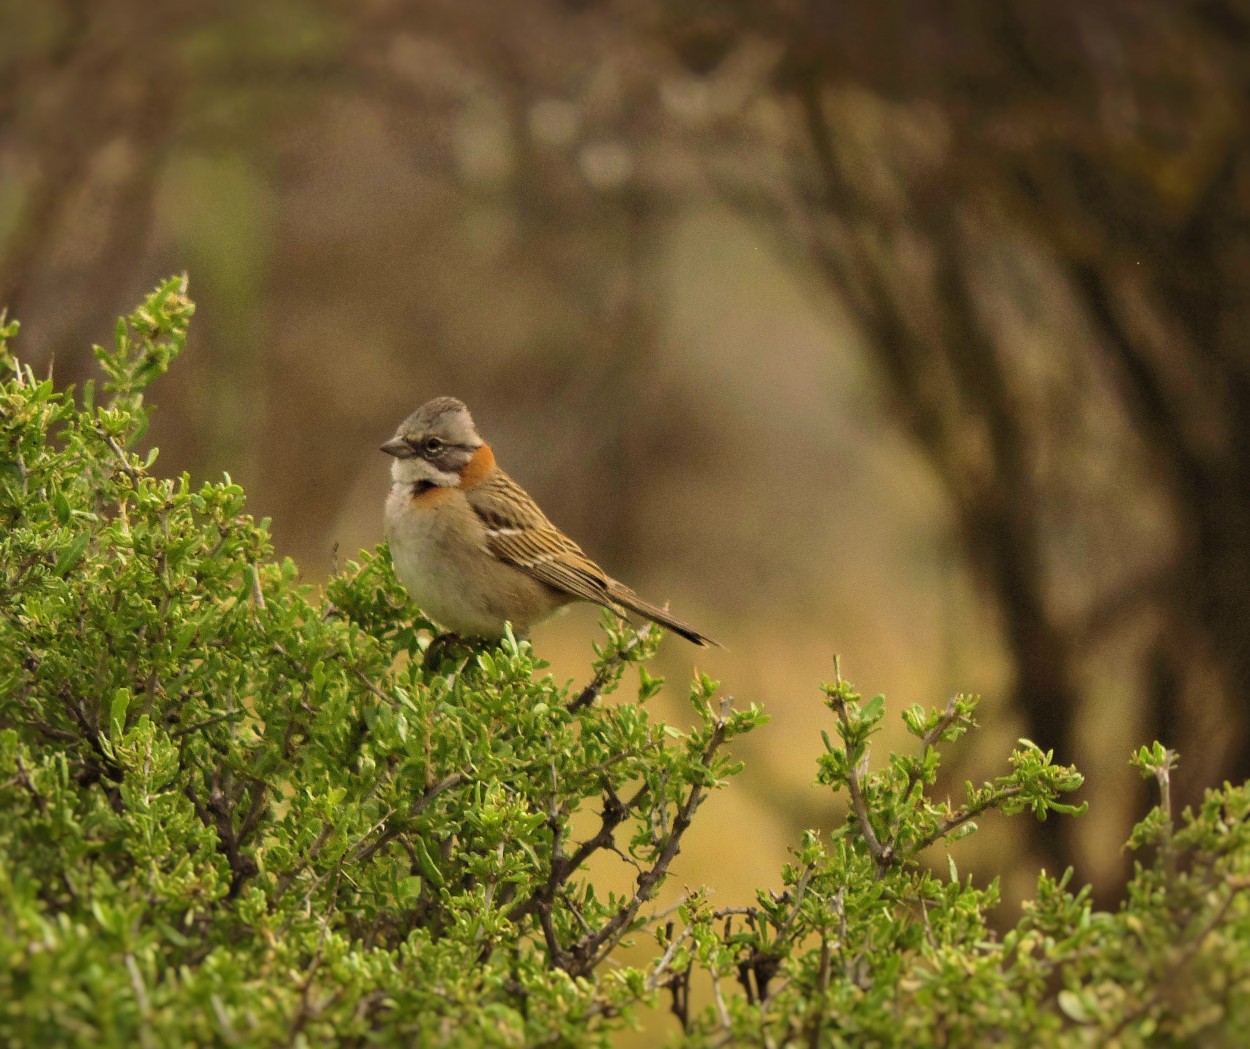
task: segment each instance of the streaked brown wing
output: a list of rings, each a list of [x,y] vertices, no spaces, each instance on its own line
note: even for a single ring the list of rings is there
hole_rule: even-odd
[[[501,470],[496,470],[486,480],[466,491],[468,501],[487,529],[488,548],[495,556],[555,589],[597,604],[612,605],[608,577],[578,546],[551,523],[524,490]]]

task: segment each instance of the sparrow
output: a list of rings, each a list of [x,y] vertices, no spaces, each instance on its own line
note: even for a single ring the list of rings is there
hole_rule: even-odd
[[[400,424],[394,436],[380,448],[391,457],[392,484],[385,507],[385,530],[397,577],[420,608],[435,621],[459,636],[501,638],[508,622],[519,637],[527,634],[532,626],[573,601],[590,601],[623,615],[625,609],[663,626],[699,645],[719,644],[608,575],[548,518],[529,495],[497,465],[492,449],[479,435],[466,405],[453,397],[439,397],[425,403]]]

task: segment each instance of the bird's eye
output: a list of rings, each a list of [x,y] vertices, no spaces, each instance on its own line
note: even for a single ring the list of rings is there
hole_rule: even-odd
[[[423,450],[429,454],[435,454],[441,450],[444,442],[440,439],[436,437],[428,437],[423,443]]]

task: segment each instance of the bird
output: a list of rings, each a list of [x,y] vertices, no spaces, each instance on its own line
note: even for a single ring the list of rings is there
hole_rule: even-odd
[[[380,450],[392,457],[390,490],[385,505],[385,531],[396,575],[416,604],[428,617],[457,636],[487,639],[501,638],[509,622],[516,636],[527,636],[531,627],[572,602],[587,601],[621,613],[632,612],[665,627],[699,646],[720,645],[708,636],[645,599],[609,575],[548,519],[530,495],[498,465],[490,445],[482,439],[464,402],[444,395],[428,401],[407,417]]]

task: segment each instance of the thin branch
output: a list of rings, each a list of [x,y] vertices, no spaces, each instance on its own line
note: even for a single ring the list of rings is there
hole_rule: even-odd
[[[266,604],[262,588],[258,566],[254,561],[250,566],[250,570],[252,587],[252,599],[257,608],[263,612],[266,608]]]
[[[604,662],[594,678],[567,707],[572,713],[592,704],[613,677],[618,669],[622,667],[630,654],[640,643],[649,638],[652,627],[652,623],[646,623],[624,646],[619,646],[610,658]]]
[[[866,762],[868,749],[865,744],[863,756],[860,763],[848,762],[847,783],[855,816],[879,875],[884,873],[893,856],[892,849],[883,846],[871,822],[861,780],[860,764]],[[831,690],[830,699],[835,712],[843,729],[850,733],[850,721],[846,703],[838,690]],[[835,657],[835,685],[840,687],[842,683],[838,661]]]
[[[665,975],[672,963],[681,944],[692,935],[692,926],[685,926],[677,936],[673,937],[668,946],[646,979],[645,985],[648,993],[653,992],[661,986]]]
[[[215,830],[218,838],[218,850],[226,857],[232,876],[227,898],[235,899],[246,880],[258,872],[258,865],[253,857],[242,852],[225,797],[214,771],[211,775],[214,781],[209,784],[209,802],[203,803],[190,783],[184,787],[184,791],[204,825]]]
[[[919,747],[921,762],[927,754],[930,748],[936,746],[943,734],[954,722],[957,714],[958,696],[953,696],[934,725],[920,740]],[[920,778],[920,766],[918,762],[909,769],[906,785],[903,794],[903,800],[909,799]],[[891,829],[885,848],[894,853],[904,814],[900,810]]]
[[[413,803],[404,822],[387,828],[377,839],[368,846],[359,848],[353,857],[354,861],[365,862],[401,834],[408,828],[408,822],[420,815],[422,811],[440,795],[468,781],[468,773],[456,772],[448,775],[425,789],[421,795]]]
[[[1018,785],[1011,785],[1003,788],[983,802],[965,809],[943,821],[933,831],[918,842],[914,847],[914,852],[919,852],[946,836],[959,827],[989,810],[998,807],[1007,800],[1022,793],[1022,787]]]
[[[733,1029],[724,997],[721,991],[718,972],[714,967],[711,972],[711,980],[714,999],[720,1025],[728,1035],[732,1035]]]
[[[103,439],[123,471],[134,483],[144,474],[133,466],[127,454],[112,435],[106,433],[102,427],[96,427],[96,435]]]
[[[1174,825],[1170,775],[1177,762],[1176,752],[1165,749],[1165,760],[1153,770],[1160,793],[1160,810],[1164,818],[1160,851],[1166,880],[1169,886],[1174,884],[1177,871],[1177,857],[1173,839]]]
[[[16,779],[18,783],[31,797],[40,815],[47,815],[47,801],[35,786],[23,761],[21,755],[17,754],[15,759],[16,771]]]
[[[816,991],[809,1006],[812,1011],[808,1042],[810,1049],[818,1049],[822,1043],[821,1039],[826,1011],[824,998],[829,986],[831,974],[831,950],[827,936],[822,933]]]
[[[792,896],[790,913],[782,924],[777,927],[776,935],[778,939],[787,935],[798,915],[815,869],[814,865],[809,864],[797,882]]]
[[[653,866],[638,876],[638,887],[628,903],[617,912],[596,935],[588,939],[584,937],[569,952],[575,963],[566,969],[575,977],[591,973],[625,933],[643,904],[652,898],[680,850],[681,841],[698,807],[707,796],[708,788],[697,784],[692,786],[674,819],[666,841]],[[708,742],[701,756],[701,763],[705,769],[710,766],[712,758],[725,741],[730,701],[727,697],[722,703],[721,709]]]
[[[146,1018],[151,1012],[151,1006],[142,974],[132,953],[127,952],[124,957],[124,961],[141,1015]]]
[[[322,829],[318,836],[309,847],[302,863],[283,872],[276,881],[274,895],[275,900],[283,896],[289,887],[300,874],[311,865],[333,833],[334,827],[328,823],[323,825]]]
[[[635,810],[649,790],[644,783],[628,801],[621,801],[605,778],[603,785],[604,794],[600,828],[592,837],[584,840],[570,856],[552,855],[551,869],[546,883],[529,897],[512,908],[508,915],[509,920],[515,921],[531,913],[548,911],[560,885],[596,852],[605,849],[615,849],[614,831]]]

